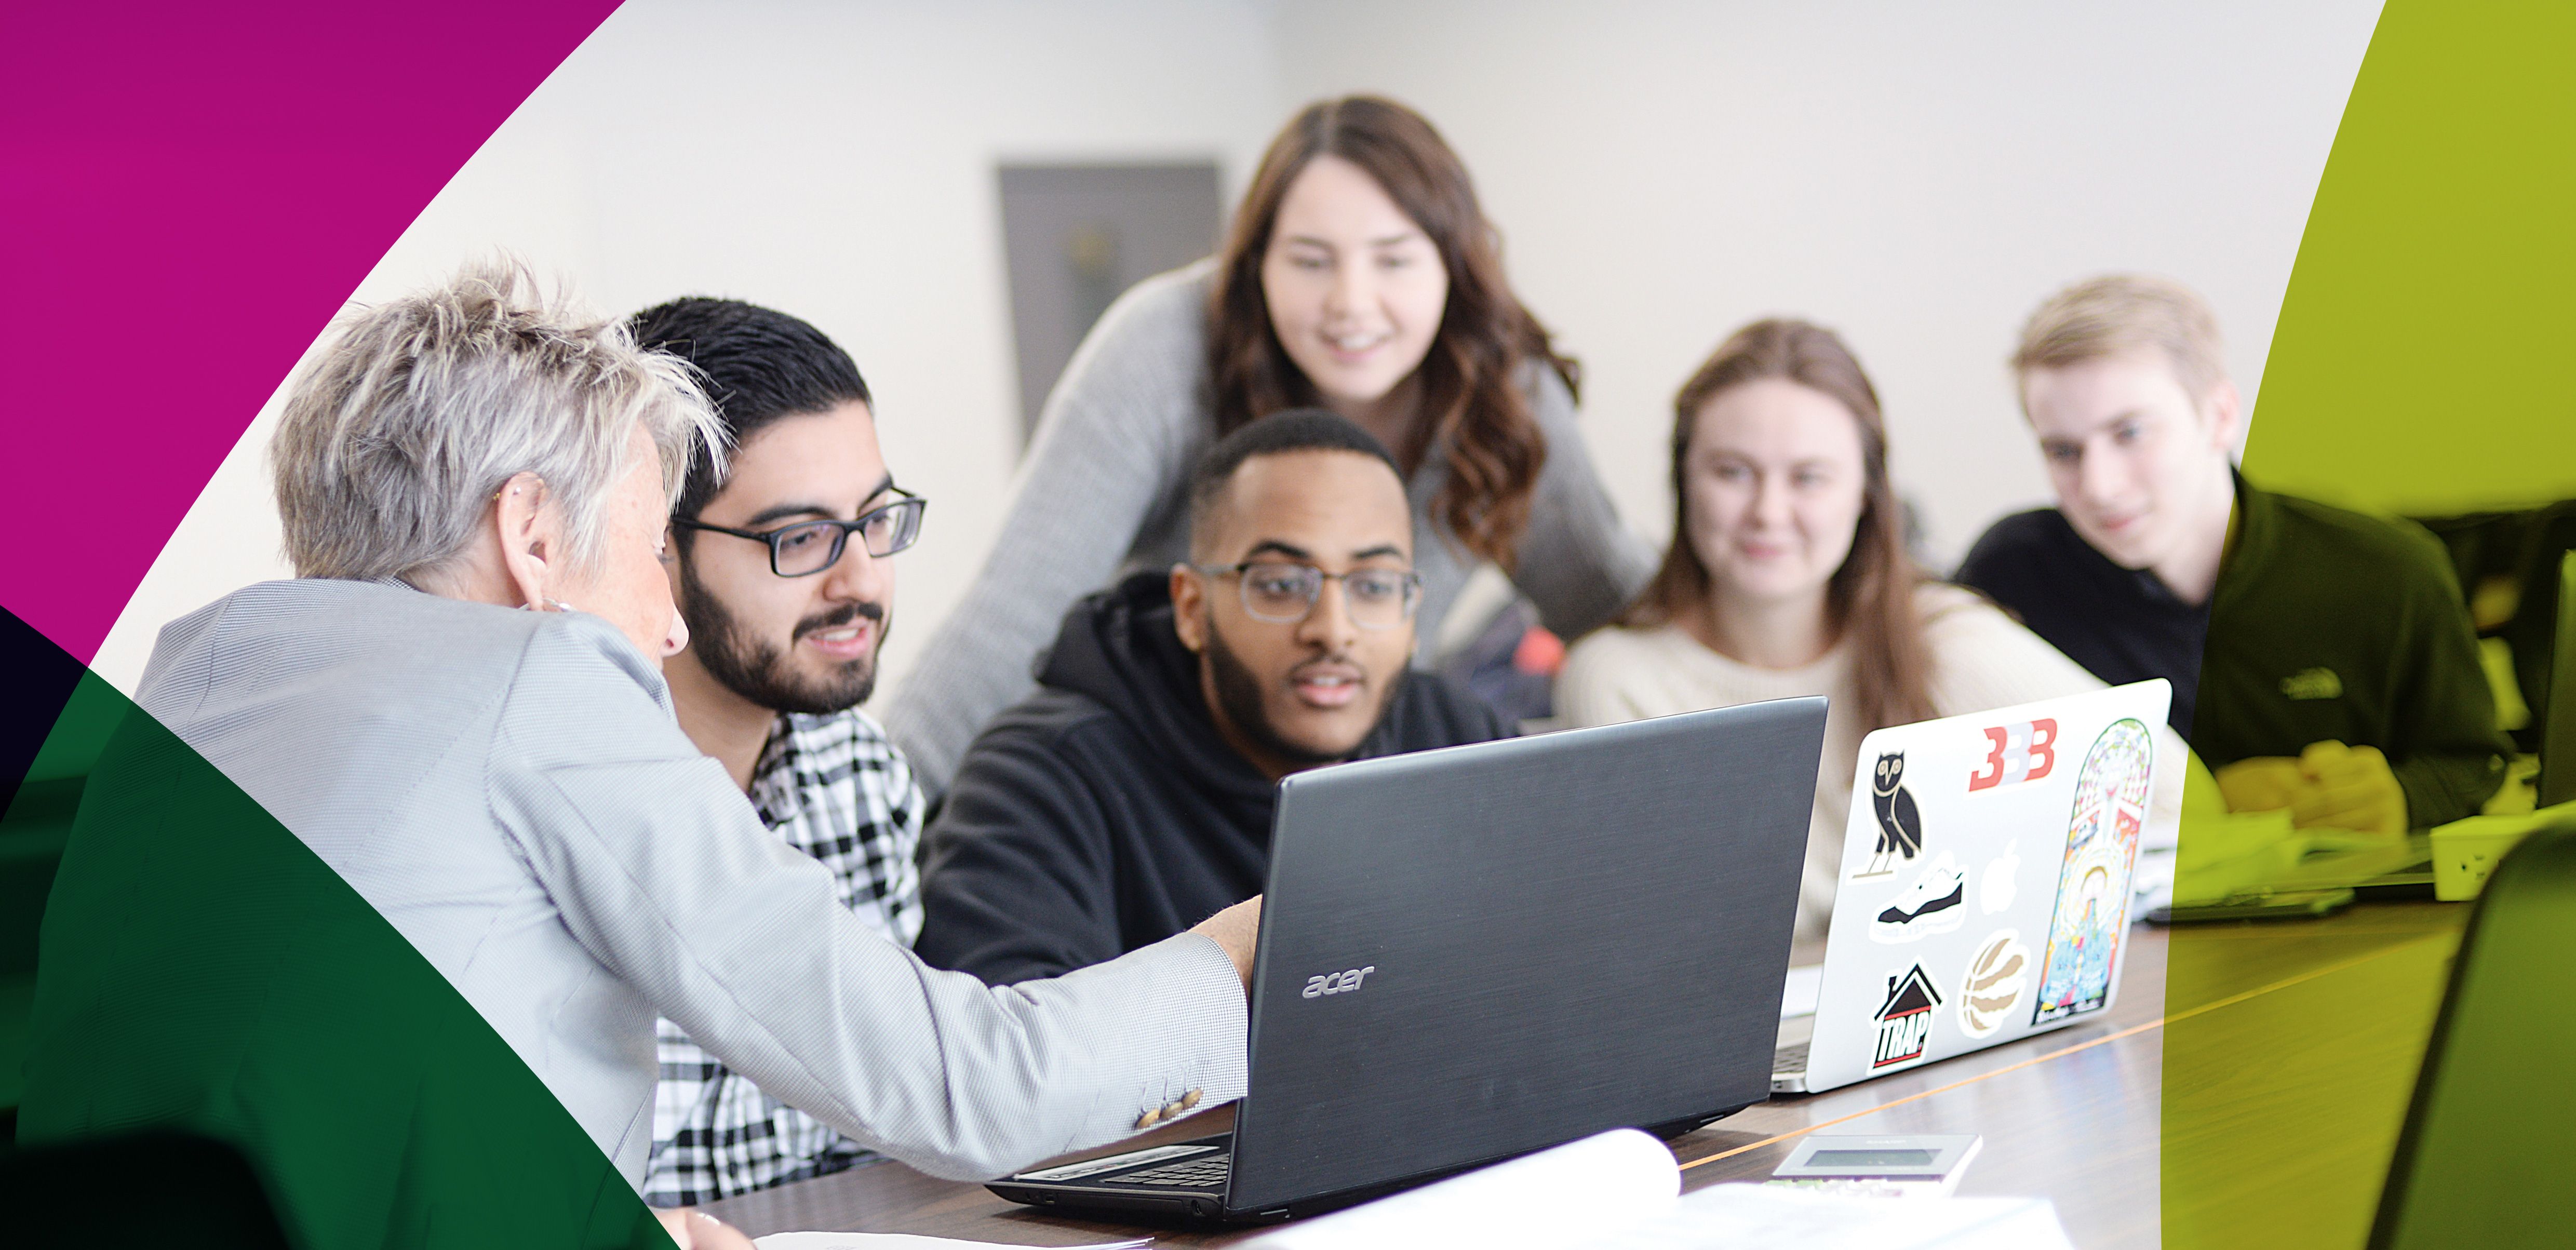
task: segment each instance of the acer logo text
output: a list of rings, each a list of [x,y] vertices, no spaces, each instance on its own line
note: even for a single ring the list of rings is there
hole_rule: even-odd
[[[1311,977],[1304,986],[1302,996],[1309,999],[1356,990],[1360,988],[1366,975],[1375,971],[1375,966],[1371,966]]]

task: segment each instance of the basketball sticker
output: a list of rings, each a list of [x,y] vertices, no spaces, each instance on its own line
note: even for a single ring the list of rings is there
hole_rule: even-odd
[[[2079,772],[2051,922],[2042,957],[2032,1023],[2036,1025],[2099,1009],[2105,1004],[2127,916],[2132,871],[2147,809],[2153,738],[2146,724],[2132,717],[2112,723],[2090,747]]]
[[[1997,931],[1982,944],[1968,966],[1959,993],[1957,1012],[1960,1031],[1972,1038],[1986,1038],[2001,1030],[2022,998],[2029,981],[2030,952],[2013,929]]]

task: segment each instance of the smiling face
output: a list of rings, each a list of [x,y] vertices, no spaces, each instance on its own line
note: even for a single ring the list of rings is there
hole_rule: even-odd
[[[2062,367],[2033,369],[2022,380],[2023,407],[2038,438],[2062,512],[2079,535],[2109,559],[2125,568],[2161,571],[2178,563],[2215,562],[2233,492],[2227,461],[2234,439],[2238,403],[2232,386],[2222,381],[2206,396],[2192,396],[2161,352],[2142,347]]]
[[[1683,478],[1689,543],[1709,575],[1712,593],[1770,605],[1824,596],[1829,580],[1849,556],[1865,501],[1866,471],[1860,422],[1845,404],[1815,389],[1781,378],[1761,378],[1722,390],[1700,408],[1686,449]]]
[[[1327,155],[1314,158],[1292,181],[1281,202],[1261,265],[1262,291],[1272,327],[1286,353],[1330,407],[1367,425],[1378,404],[1414,375],[1439,331],[1449,291],[1449,275],[1437,247],[1371,176],[1350,161]]]
[[[1270,777],[1349,757],[1379,722],[1410,661],[1415,636],[1411,618],[1391,628],[1363,629],[1352,622],[1343,582],[1327,579],[1312,610],[1300,620],[1279,623],[1253,617],[1245,606],[1239,573],[1211,577],[1183,565],[1173,575],[1175,627],[1183,643],[1200,656],[1201,689],[1222,734],[1248,760]],[[1366,569],[1409,571],[1412,523],[1402,485],[1385,463],[1373,456],[1337,450],[1307,450],[1252,457],[1236,470],[1223,503],[1206,518],[1215,531],[1196,543],[1203,564],[1221,568],[1252,559],[1307,565],[1332,575]]]
[[[890,624],[895,582],[891,560],[871,557],[859,535],[849,535],[838,563],[821,573],[792,578],[775,575],[765,543],[702,530],[687,534],[672,574],[681,608],[695,637],[687,652],[672,662],[698,664],[723,687],[760,708],[818,714],[836,712],[863,702],[873,688],[878,653]],[[800,522],[822,519],[851,520],[894,499],[868,405],[852,400],[822,413],[786,417],[761,427],[730,457],[727,482],[695,518],[705,524],[763,533]]]

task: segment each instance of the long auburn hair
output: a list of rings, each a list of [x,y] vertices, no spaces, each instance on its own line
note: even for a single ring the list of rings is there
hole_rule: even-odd
[[[1444,449],[1448,476],[1431,505],[1433,514],[1471,552],[1510,569],[1547,450],[1545,438],[1514,376],[1523,361],[1544,362],[1574,390],[1580,376],[1574,362],[1553,352],[1548,334],[1512,293],[1505,279],[1495,232],[1483,215],[1464,166],[1427,120],[1405,106],[1381,97],[1358,95],[1312,103],[1272,140],[1227,231],[1212,289],[1208,351],[1218,438],[1273,411],[1320,405],[1322,398],[1281,346],[1267,310],[1260,273],[1281,204],[1297,176],[1318,156],[1338,156],[1365,171],[1436,246],[1450,281],[1442,322],[1421,365],[1423,409],[1402,445],[1392,448],[1401,464],[1415,465],[1435,446]]]
[[[1670,624],[1705,603],[1714,586],[1693,544],[1686,470],[1699,415],[1719,394],[1762,378],[1788,380],[1833,398],[1851,413],[1863,438],[1864,501],[1849,554],[1827,583],[1827,627],[1850,645],[1859,716],[1868,729],[1929,719],[1934,713],[1929,690],[1931,660],[1912,593],[1925,577],[1905,551],[1901,512],[1892,483],[1884,419],[1874,387],[1856,358],[1834,332],[1796,319],[1767,319],[1748,324],[1718,347],[1676,394],[1671,442],[1671,480],[1675,502],[1674,536],[1657,573],[1620,621],[1629,626]]]

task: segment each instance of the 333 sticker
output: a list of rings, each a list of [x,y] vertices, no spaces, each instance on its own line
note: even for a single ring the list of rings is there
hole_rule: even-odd
[[[2058,723],[2052,718],[2041,718],[2030,721],[1986,728],[1982,731],[1990,750],[1968,779],[1967,789],[1972,793],[2047,777],[2055,765]]]

